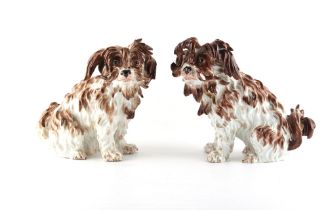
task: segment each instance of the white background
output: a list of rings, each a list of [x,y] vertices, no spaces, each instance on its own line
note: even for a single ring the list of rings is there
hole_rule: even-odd
[[[0,209],[209,209],[328,209],[327,200],[327,123],[327,56],[328,40],[327,25],[328,15],[325,1],[228,1],[182,1],[171,3],[167,1],[62,1],[14,1],[0,2],[0,46],[1,98],[0,121],[1,125],[0,158]],[[313,138],[304,142],[300,149],[290,152],[284,162],[250,165],[240,163],[242,145],[238,139],[230,162],[222,164],[207,164],[202,146],[213,139],[213,131],[206,116],[197,117],[198,106],[192,98],[182,96],[183,82],[171,76],[170,65],[174,59],[173,50],[176,44],[191,36],[196,36],[202,44],[219,38],[229,43],[234,49],[235,58],[241,70],[262,81],[280,100],[287,110],[299,103],[305,110],[305,114],[315,120],[317,125]],[[124,161],[117,163],[104,162],[98,154],[85,161],[75,161],[57,157],[36,134],[35,126],[43,110],[53,101],[60,102],[73,85],[83,78],[89,56],[98,49],[112,45],[128,46],[135,38],[141,38],[154,49],[154,56],[158,62],[157,77],[144,92],[144,98],[129,126],[127,140],[138,145],[139,154],[124,157]]]

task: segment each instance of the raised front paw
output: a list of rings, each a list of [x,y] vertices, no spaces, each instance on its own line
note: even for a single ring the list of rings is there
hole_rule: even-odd
[[[109,151],[105,152],[102,154],[102,158],[106,161],[110,162],[114,162],[121,161],[123,157],[122,153],[121,153],[118,151]]]
[[[225,162],[225,158],[222,152],[217,150],[212,150],[207,156],[208,163],[209,162],[214,163],[218,163]]]
[[[136,145],[132,144],[127,144],[123,146],[122,149],[123,154],[127,154],[127,155],[136,153],[138,151],[138,147]]]
[[[205,153],[209,154],[211,152],[215,150],[215,144],[213,143],[207,143],[204,148]]]

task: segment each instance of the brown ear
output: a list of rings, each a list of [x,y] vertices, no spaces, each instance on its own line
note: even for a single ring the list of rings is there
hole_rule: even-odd
[[[100,72],[101,74],[103,69],[103,68],[105,64],[104,56],[103,56],[105,49],[101,49],[94,53],[90,58],[88,62],[86,74],[84,80],[85,80],[89,79],[92,75],[97,65]]]
[[[147,76],[148,77],[152,79],[155,79],[156,75],[156,68],[157,64],[155,59],[151,56],[146,56],[144,68],[144,70]]]
[[[233,50],[228,43],[226,43],[223,41],[218,39],[211,43],[211,45],[216,55],[215,56],[218,60],[218,62],[223,64],[223,67],[222,72],[226,74],[231,77],[231,76],[235,78],[236,80],[240,79],[239,68],[236,62],[232,53]]]
[[[136,39],[130,46],[131,51],[136,51],[142,54],[143,54],[145,60],[144,63],[144,69],[145,85],[144,83],[143,87],[147,88],[150,81],[156,77],[156,68],[157,64],[155,59],[150,55],[154,54],[152,52],[152,47],[151,47],[146,44],[142,42],[142,39]]]
[[[130,46],[131,51],[135,50],[140,52],[144,54],[145,55],[152,55],[152,52],[150,51],[154,50],[149,46],[141,41],[143,40],[141,39],[136,39]]]
[[[191,37],[187,39],[182,42],[179,43],[176,47],[174,51],[174,54],[178,55],[179,54],[186,48],[187,49],[190,51],[194,51],[195,48],[199,48],[200,46],[196,37]]]
[[[301,122],[303,125],[302,135],[305,136],[307,136],[308,139],[312,137],[314,130],[316,126],[314,121],[311,118],[305,117],[301,120]]]

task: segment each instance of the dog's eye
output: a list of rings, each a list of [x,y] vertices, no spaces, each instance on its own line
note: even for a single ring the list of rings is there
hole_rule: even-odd
[[[121,63],[121,59],[118,57],[116,57],[112,59],[112,65],[115,66],[120,66]]]
[[[137,67],[141,66],[140,65],[140,61],[138,60],[133,60],[132,62],[132,66]]]
[[[200,65],[204,64],[205,63],[205,59],[203,57],[199,57],[197,60],[197,64]]]

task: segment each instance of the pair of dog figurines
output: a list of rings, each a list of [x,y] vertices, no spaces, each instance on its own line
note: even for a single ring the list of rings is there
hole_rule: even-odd
[[[178,44],[175,49],[176,61],[171,64],[172,73],[174,77],[182,76],[184,83],[184,96],[192,95],[199,104],[198,115],[207,114],[215,131],[214,142],[206,144],[205,151],[209,162],[222,162],[227,161],[233,149],[235,136],[245,143],[243,163],[265,162],[271,162],[281,160],[287,151],[295,149],[301,145],[303,135],[311,139],[315,126],[314,120],[304,116],[304,111],[297,105],[295,109],[291,109],[290,115],[285,115],[281,104],[271,92],[259,81],[246,74],[240,72],[232,53],[233,49],[228,44],[218,39],[211,43],[200,45],[196,38],[192,37]],[[152,48],[138,39],[127,47],[113,46],[95,52],[89,60],[85,77],[81,82],[75,85],[70,93],[66,94],[64,101],[60,104],[53,102],[43,114],[39,122],[40,131],[42,136],[49,139],[51,145],[61,156],[80,160],[99,151],[105,161],[121,161],[124,154],[134,154],[139,149],[133,144],[128,144],[125,139],[129,120],[132,119],[143,95],[141,87],[147,89],[150,82],[156,75],[156,62],[152,55]],[[99,76],[91,77],[97,66],[100,72]]]

